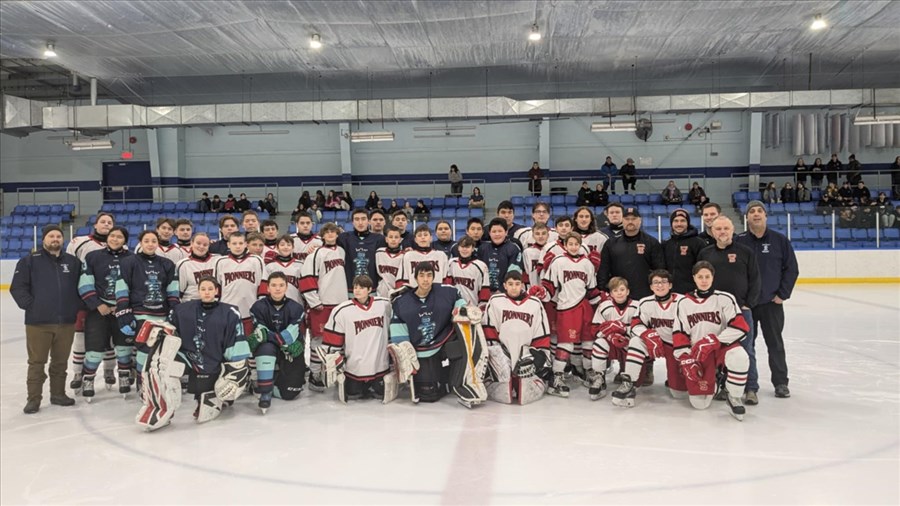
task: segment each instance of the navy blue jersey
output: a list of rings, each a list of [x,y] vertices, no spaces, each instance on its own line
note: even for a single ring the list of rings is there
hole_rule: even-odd
[[[487,265],[490,282],[490,286],[491,292],[495,292],[502,291],[502,287],[505,277],[509,271],[513,271],[524,272],[522,256],[520,247],[515,243],[508,239],[502,243],[497,245],[490,241],[481,243],[478,248],[476,256]]]
[[[437,352],[453,332],[452,320],[454,307],[466,305],[460,293],[456,288],[435,283],[426,297],[422,300],[412,289],[406,292],[392,302],[393,314],[390,327],[391,341],[395,343],[404,341],[408,341],[414,346],[421,357],[428,357]]]
[[[345,253],[345,268],[348,287],[353,287],[352,280],[359,275],[368,275],[377,286],[379,279],[375,258],[376,250],[387,245],[383,235],[367,231],[362,233],[353,230],[340,234],[337,241],[337,245],[343,248]]]
[[[179,303],[179,286],[174,263],[170,260],[158,255],[148,256],[142,253],[127,256],[119,262],[121,274],[116,284],[116,297],[117,311],[122,311],[130,308],[136,316],[140,315],[164,317],[168,314],[170,309]]]
[[[205,304],[198,300],[192,300],[179,305],[172,310],[168,318],[169,322],[175,326],[182,341],[180,352],[196,372],[204,374],[218,374],[222,362],[232,362],[249,358],[250,354],[249,346],[244,335],[239,311],[232,305],[216,302]]]
[[[82,272],[79,282],[79,294],[85,302],[89,309],[94,310],[101,304],[116,305],[116,285],[120,275],[120,261],[132,255],[129,251],[123,248],[115,252],[107,247],[103,249],[92,251],[86,255],[83,263]]]
[[[455,243],[452,241],[445,241],[435,240],[432,244],[432,249],[444,252],[450,260],[451,257],[451,250]]]
[[[304,310],[302,306],[289,298],[285,297],[280,304],[276,304],[269,296],[256,301],[250,308],[250,312],[254,328],[265,327],[268,334],[268,341],[280,347],[289,345],[299,339],[304,340],[304,330],[302,322],[304,315]]]

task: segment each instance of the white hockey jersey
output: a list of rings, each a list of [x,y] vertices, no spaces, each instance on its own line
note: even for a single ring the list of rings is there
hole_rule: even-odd
[[[397,287],[397,282],[402,270],[402,264],[404,253],[403,249],[399,248],[395,251],[391,251],[386,247],[381,247],[376,250],[375,257],[376,267],[380,278],[377,288],[377,295],[381,297],[389,297],[390,292]]]
[[[306,258],[301,269],[300,291],[306,300],[308,307],[316,308],[322,305],[329,306],[335,306],[348,299],[348,289],[345,268],[345,254],[344,249],[338,246],[327,246],[323,245]]]
[[[668,301],[664,303],[658,302],[654,295],[642,298],[637,303],[637,310],[631,321],[630,334],[639,338],[647,329],[655,329],[662,341],[669,344],[674,343],[672,338],[677,316],[677,302],[683,297],[678,294],[672,293]]]
[[[605,234],[599,231],[598,231],[582,236],[582,245],[590,252],[601,252],[603,245],[610,239]]]
[[[167,258],[176,264],[190,255],[177,244],[171,244],[167,246],[160,245],[155,253],[158,255]]]
[[[478,305],[486,302],[490,296],[490,281],[487,265],[479,259],[471,257],[465,261],[457,257],[450,260],[447,271],[447,276],[443,279],[443,284],[456,287],[468,305]]]
[[[182,302],[199,299],[198,286],[199,280],[205,276],[214,276],[215,261],[221,256],[214,254],[208,254],[204,260],[193,256],[189,256],[176,263],[176,271],[178,275],[179,283],[179,290]]]
[[[513,237],[522,245],[523,249],[526,249],[535,244],[535,241],[533,236],[532,227],[525,227],[516,231]],[[552,244],[558,240],[558,234],[555,229],[549,229],[549,237],[547,241],[548,244]]]
[[[302,263],[292,257],[285,261],[282,257],[276,256],[273,260],[265,264],[264,275],[261,283],[260,294],[268,294],[268,277],[275,272],[281,272],[287,277],[287,287],[286,297],[298,303],[302,306],[305,305],[305,301],[300,292],[300,281],[302,277]]]
[[[546,245],[542,246],[536,244],[532,244],[524,248],[522,255],[526,278],[526,283],[530,286],[535,286],[540,285],[543,266],[543,258],[542,251]]]
[[[434,278],[435,282],[441,282],[447,275],[449,261],[447,255],[442,251],[430,248],[424,249],[425,250],[414,247],[407,250],[403,256],[401,273],[397,281],[397,287],[408,285],[415,289],[418,285],[414,273],[416,266],[420,263],[427,262],[431,264],[434,271]]]
[[[557,309],[561,311],[573,308],[586,298],[594,305],[599,299],[599,292],[596,288],[596,273],[593,265],[586,256],[582,255],[574,257],[566,254],[554,258],[545,269],[542,279],[542,284],[552,299],[556,301]]]
[[[301,265],[303,264],[308,255],[307,251],[308,251],[310,247],[314,247],[318,248],[324,244],[320,237],[315,234],[312,234],[305,238],[298,235],[293,235],[294,255]]]
[[[80,262],[84,263],[85,258],[90,252],[106,248],[106,243],[94,239],[92,235],[76,237],[70,241],[66,249],[66,253],[72,254],[78,258]]]
[[[388,299],[380,297],[370,297],[367,305],[363,305],[354,299],[344,301],[333,309],[324,329],[323,344],[329,347],[329,352],[343,350],[345,362],[344,372],[349,378],[360,381],[366,381],[382,377],[389,372],[389,364],[387,347],[389,343],[389,328],[392,315],[391,303]]]
[[[596,326],[607,321],[617,320],[623,323],[626,329],[626,335],[634,316],[637,312],[638,308],[636,302],[629,298],[621,309],[612,299],[608,299],[600,303],[595,311],[592,321],[592,325]]]
[[[686,294],[678,300],[676,305],[677,317],[673,334],[673,339],[676,356],[686,350],[697,340],[708,334],[715,334],[723,346],[739,341],[744,338],[749,330],[749,326],[745,320],[733,295],[729,293],[720,291],[713,291],[707,298],[699,298],[696,292]]]
[[[242,319],[250,318],[250,308],[260,295],[259,287],[264,275],[264,264],[261,257],[254,255],[246,254],[241,258],[237,258],[229,254],[216,259],[214,266],[214,274],[221,287],[220,302],[230,304],[238,308]]]
[[[482,324],[486,339],[501,342],[506,348],[510,355],[512,364],[515,365],[521,354],[522,347],[527,345],[536,348],[549,350],[550,342],[549,322],[542,303],[534,297],[525,296],[516,301],[505,294],[496,294],[490,297],[485,310]]]

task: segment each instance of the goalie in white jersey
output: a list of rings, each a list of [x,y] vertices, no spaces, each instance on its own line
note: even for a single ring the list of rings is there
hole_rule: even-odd
[[[596,336],[592,349],[592,365],[593,373],[590,377],[589,395],[592,401],[606,396],[606,389],[605,372],[609,363],[613,361],[619,362],[620,370],[624,369],[626,350],[629,340],[628,335],[632,319],[637,311],[637,305],[629,296],[628,281],[621,277],[613,277],[608,283],[607,287],[610,294],[610,298],[600,303],[596,310],[592,319],[592,329]]]
[[[468,305],[481,306],[486,303],[490,295],[490,281],[487,264],[475,257],[477,245],[471,237],[465,236],[457,244],[458,256],[450,260],[446,278],[442,284],[456,287]]]
[[[637,303],[637,310],[631,321],[624,371],[621,375],[621,383],[617,390],[612,393],[612,404],[624,407],[634,407],[636,393],[636,385],[648,359],[665,358],[667,371],[666,386],[672,397],[682,399],[687,397],[687,388],[678,363],[673,356],[673,328],[675,324],[677,303],[682,296],[671,291],[673,286],[671,274],[665,270],[653,270],[648,277],[653,295],[640,299]]]
[[[422,224],[415,229],[413,245],[404,252],[401,273],[397,281],[397,289],[406,284],[412,288],[417,288],[417,282],[414,274],[416,266],[421,263],[430,263],[435,273],[435,279],[442,282],[447,275],[449,259],[444,252],[432,248],[432,234],[427,224]]]
[[[749,368],[749,357],[740,342],[746,337],[749,328],[735,299],[730,293],[712,290],[715,268],[707,261],[698,261],[692,269],[696,290],[687,294],[677,302],[677,318],[673,334],[674,353],[686,382],[691,404],[700,410],[708,407],[715,393],[717,369],[723,366],[727,369],[725,388],[727,394],[726,399],[732,416],[741,421],[746,413],[742,401]]]
[[[506,404],[516,403],[522,405],[536,401],[542,397],[546,388],[546,383],[552,377],[551,358],[549,352],[549,324],[541,301],[526,294],[522,276],[518,271],[508,272],[504,282],[505,293],[493,295],[489,300],[484,313],[483,328],[488,343],[489,363],[489,375],[486,383],[489,399]]]
[[[391,293],[397,286],[398,277],[400,276],[403,264],[404,251],[402,247],[402,232],[399,228],[389,225],[384,228],[385,236],[386,246],[377,249],[375,255],[375,263],[379,278],[377,289],[377,295],[380,297],[389,297]]]

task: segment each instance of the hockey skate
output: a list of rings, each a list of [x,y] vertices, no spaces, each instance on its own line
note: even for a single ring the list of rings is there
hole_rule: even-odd
[[[82,389],[83,385],[83,374],[79,372],[80,373],[74,373],[73,379],[69,385],[71,389],[77,392],[78,390]]]
[[[322,372],[317,373],[311,372],[310,371],[308,384],[311,391],[318,392],[320,393],[325,391],[326,386],[322,377]]]
[[[131,369],[123,369],[118,372],[119,393],[123,395],[123,399],[127,399],[127,394],[131,392],[131,386],[134,381],[131,375]]]
[[[272,393],[270,392],[268,393],[261,393],[258,402],[258,406],[262,414],[265,415],[267,411],[271,405]]]
[[[104,369],[104,379],[107,390],[111,390],[117,382],[116,372],[115,369]]]
[[[739,421],[742,421],[746,412],[745,408],[742,401],[740,397],[733,397],[727,394],[726,401],[730,409],[730,414]]]
[[[652,367],[652,363],[650,366],[646,366],[644,376],[641,382],[641,387],[647,387],[653,385],[655,379]],[[623,374],[623,383],[626,375]]]
[[[624,407],[635,407],[636,390],[632,381],[628,374],[622,374],[622,382],[618,388],[612,394],[612,403],[617,406]]]
[[[554,373],[551,383],[548,387],[547,394],[565,398],[569,397],[570,390],[565,381],[565,373],[561,371]]]
[[[94,375],[88,375],[82,377],[81,393],[84,398],[86,402],[91,403],[92,400],[95,394],[94,385]]]
[[[599,371],[589,370],[587,373],[587,378],[590,400],[597,400],[606,396],[607,392],[607,387],[604,373]]]

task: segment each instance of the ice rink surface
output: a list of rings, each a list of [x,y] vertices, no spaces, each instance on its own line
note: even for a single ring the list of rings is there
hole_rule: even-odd
[[[188,397],[169,428],[146,434],[133,422],[139,404],[134,393],[126,402],[119,394],[100,389],[91,405],[81,400],[72,408],[50,406],[47,391],[39,415],[24,416],[26,358],[22,315],[7,292],[2,292],[2,334],[0,338],[0,445],[2,449],[1,504],[232,504],[802,504],[899,504],[900,498],[900,291],[896,285],[801,285],[787,305],[786,343],[793,398],[775,399],[761,336],[757,344],[761,384],[759,406],[750,407],[743,423],[732,419],[721,401],[702,412],[669,397],[662,384],[664,363],[656,361],[656,385],[639,390],[635,409],[614,407],[608,398],[589,402],[585,388],[575,387],[569,400],[549,397],[526,407],[489,404],[468,411],[449,397],[435,405],[412,405],[406,396],[386,406],[372,400],[338,404],[333,392],[318,394],[307,391],[294,403],[276,399],[265,417],[257,411],[255,398],[246,396],[218,419],[199,427],[192,421],[193,402]]]

